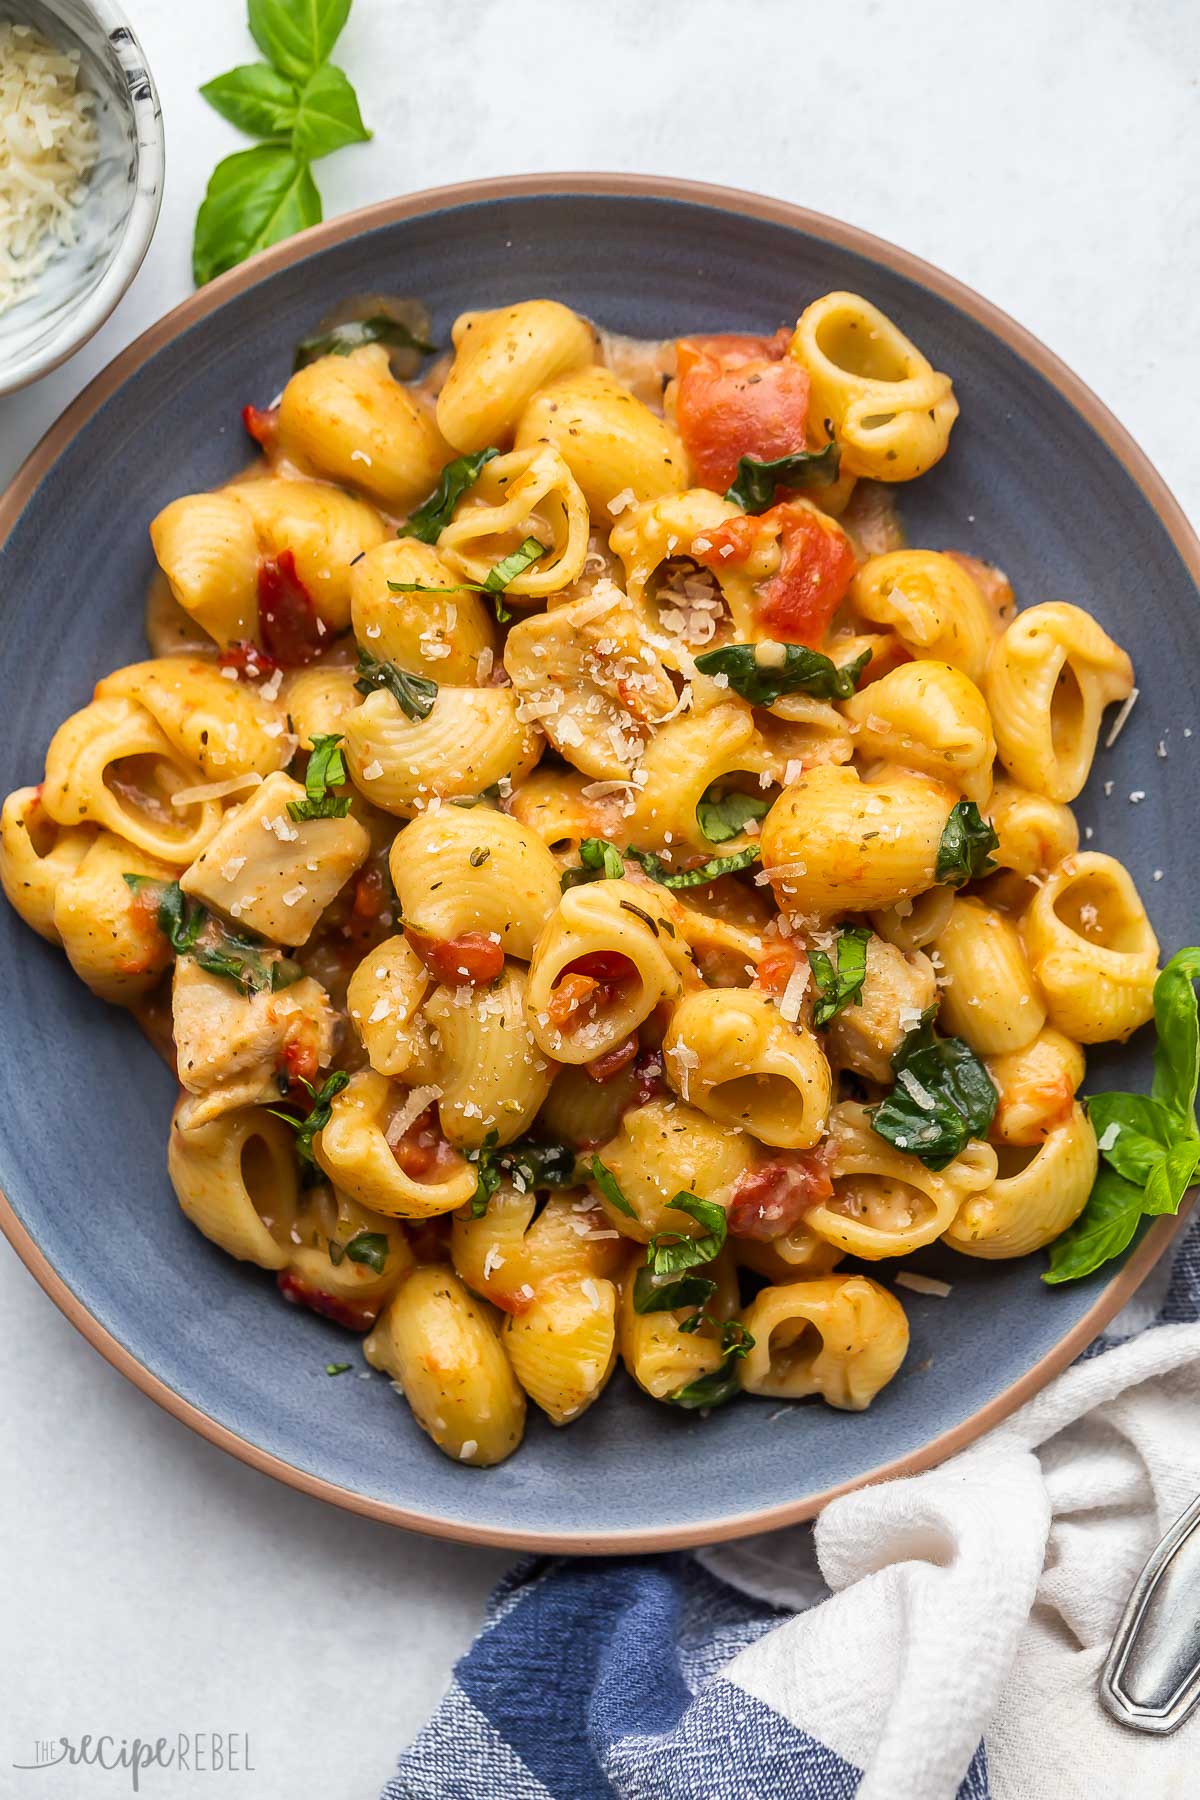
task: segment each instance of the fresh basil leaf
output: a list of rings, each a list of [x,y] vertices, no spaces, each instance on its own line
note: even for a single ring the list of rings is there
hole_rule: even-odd
[[[522,1139],[498,1149],[498,1131],[488,1131],[481,1148],[465,1151],[466,1159],[477,1165],[477,1188],[470,1204],[472,1218],[483,1216],[502,1179],[507,1178],[522,1192],[553,1189],[575,1185],[576,1152],[564,1143]]]
[[[428,544],[435,544],[441,531],[449,521],[460,498],[478,479],[483,467],[501,453],[495,446],[459,457],[443,467],[437,488],[409,517],[400,535],[412,537]]]
[[[599,879],[620,879],[624,873],[624,862],[621,850],[610,841],[602,838],[585,838],[579,845],[579,868],[565,870],[562,875],[560,885],[562,891]]]
[[[637,1219],[638,1214],[624,1195],[614,1174],[604,1165],[599,1156],[594,1154],[590,1161],[590,1172],[591,1178],[610,1205],[629,1218]]]
[[[818,451],[801,450],[770,460],[762,460],[746,454],[739,458],[735,480],[724,496],[727,501],[740,506],[746,513],[757,514],[765,511],[775,504],[777,487],[796,489],[830,485],[838,480],[840,452],[836,443],[831,441]]]
[[[861,994],[866,972],[866,955],[871,933],[866,927],[845,928],[838,933],[835,949],[836,964],[824,950],[809,948],[807,954],[818,996],[814,1007],[813,1022],[816,1027],[825,1026],[851,1002],[861,1005]]]
[[[1150,1215],[1175,1214],[1191,1183],[1200,1160],[1200,1138],[1183,1138],[1174,1143],[1165,1153],[1150,1173],[1145,1185],[1142,1210]]]
[[[703,1317],[702,1310],[716,1291],[717,1283],[710,1278],[698,1276],[686,1270],[679,1270],[658,1272],[644,1265],[636,1270],[633,1291],[633,1308],[639,1315],[657,1311],[674,1311],[690,1305],[698,1308],[697,1318]]]
[[[674,874],[667,874],[657,877],[669,889],[681,889],[705,884],[723,875],[740,872],[761,860],[761,848],[756,844],[724,856],[712,858],[694,869]],[[637,853],[642,866],[646,867],[646,853]]]
[[[272,967],[264,958],[262,945],[257,941],[228,932],[214,921],[210,921],[205,941],[198,942],[191,952],[199,967],[207,972],[230,980],[248,995],[275,990]]]
[[[801,693],[822,700],[848,699],[854,692],[871,657],[870,649],[840,668],[826,655],[801,645],[768,642],[760,644],[730,644],[696,656],[696,666],[704,675],[726,675],[730,689],[751,703],[768,707],[786,694]]]
[[[334,1239],[328,1239],[328,1252],[331,1263],[335,1267],[340,1265],[345,1260],[346,1252],[345,1246],[339,1241]]]
[[[737,1359],[730,1355],[715,1369],[685,1385],[669,1396],[670,1403],[686,1410],[709,1410],[726,1403],[738,1395],[741,1386],[737,1371]]]
[[[364,319],[349,320],[308,336],[298,342],[294,355],[294,370],[298,370],[327,355],[346,356],[364,345],[376,343],[413,349],[424,354],[431,353],[435,347],[416,337],[407,325],[382,314]]]
[[[384,1273],[388,1256],[388,1239],[384,1233],[361,1231],[344,1245],[345,1256],[354,1263],[369,1267],[376,1273]]]
[[[313,736],[310,745],[310,754],[305,776],[306,800],[288,803],[287,810],[293,821],[305,821],[323,818],[343,817],[348,814],[351,802],[350,796],[336,796],[328,790],[347,782],[348,776],[341,748],[342,734]]]
[[[1074,1224],[1048,1246],[1050,1268],[1041,1275],[1044,1283],[1055,1284],[1084,1277],[1124,1251],[1133,1238],[1142,1214],[1143,1193],[1140,1187],[1126,1180],[1112,1169],[1102,1166],[1084,1210]]]
[[[733,790],[716,799],[706,793],[697,805],[696,816],[701,833],[712,843],[720,843],[741,834],[749,822],[761,820],[770,809],[771,802],[760,795]]]
[[[404,670],[394,663],[379,660],[361,647],[358,651],[358,678],[354,684],[357,691],[365,695],[379,689],[389,692],[407,717],[416,722],[429,716],[440,690],[436,681]]]
[[[533,536],[527,536],[521,545],[493,567],[483,585],[483,591],[493,594],[501,593],[518,577],[535,564],[548,548]]]
[[[281,991],[293,985],[304,978],[304,970],[299,964],[286,957],[282,957],[270,965],[271,987],[272,992]]]
[[[211,177],[196,220],[193,249],[193,276],[199,287],[259,251],[321,221],[322,203],[308,165],[285,146],[265,145],[233,154],[218,164]]]
[[[871,1112],[872,1129],[896,1148],[913,1155],[934,1171],[945,1167],[974,1138],[983,1138],[990,1127],[999,1097],[985,1066],[965,1042],[955,1038],[940,1038],[934,1030],[931,1013],[905,1038],[891,1062],[897,1081],[889,1097]]]
[[[1200,977],[1200,947],[1181,948],[1169,961],[1156,980],[1154,998],[1157,1035],[1151,1095],[1181,1120],[1188,1133],[1194,1133],[1198,1073],[1200,1075],[1200,1030],[1193,982]]]
[[[1144,1095],[1108,1092],[1086,1097],[1087,1112],[1098,1142],[1105,1142],[1101,1154],[1125,1179],[1144,1185],[1172,1142],[1176,1132],[1176,1122],[1166,1107]]]
[[[312,1105],[307,1117],[297,1118],[292,1112],[279,1108],[270,1107],[265,1109],[291,1127],[296,1132],[295,1145],[297,1155],[303,1163],[313,1166],[317,1163],[312,1145],[315,1135],[327,1125],[331,1116],[333,1099],[349,1085],[350,1075],[343,1071],[333,1071],[327,1077],[319,1090],[304,1077],[297,1078],[312,1099]]]
[[[725,1321],[721,1326],[721,1347],[726,1354],[739,1359],[744,1358],[755,1345],[755,1339],[747,1327],[739,1319]]]
[[[291,134],[295,121],[299,96],[296,86],[266,63],[257,63],[236,67],[200,87],[199,92],[218,113],[243,132],[262,138],[286,138]]]
[[[684,1211],[704,1227],[704,1235],[700,1236],[666,1233],[653,1236],[648,1243],[646,1261],[656,1277],[687,1269],[716,1259],[724,1246],[727,1233],[727,1218],[723,1208],[685,1190],[680,1192],[667,1204],[670,1209]]]
[[[263,54],[281,74],[302,82],[326,61],[348,18],[351,0],[248,0],[248,20],[251,33]]]
[[[328,1376],[337,1376],[350,1371],[353,1366],[349,1363],[341,1362],[330,1362],[325,1365],[325,1371]]]
[[[495,1162],[494,1153],[498,1140],[498,1130],[487,1131],[482,1146],[464,1151],[465,1159],[477,1166],[477,1183],[475,1191],[468,1204],[471,1218],[480,1218],[486,1214],[490,1200],[500,1185],[501,1173]]]
[[[344,72],[334,65],[326,63],[313,71],[301,91],[292,136],[292,146],[297,155],[311,162],[353,143],[370,140],[372,134],[363,124],[355,90]]]
[[[666,863],[655,853],[630,846],[623,851],[623,855],[636,861],[649,878],[666,886],[670,872]]]
[[[999,846],[999,838],[990,822],[983,819],[975,801],[959,801],[951,811],[941,836],[935,866],[936,882],[957,888],[994,871],[998,866],[989,854]]]

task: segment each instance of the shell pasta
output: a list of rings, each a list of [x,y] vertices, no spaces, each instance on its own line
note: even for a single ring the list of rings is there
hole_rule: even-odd
[[[900,1262],[931,1247],[962,1270],[1044,1249],[1080,1217],[1097,1175],[1098,1144],[1083,1101],[1084,1045],[1127,1037],[1151,1018],[1160,947],[1130,872],[1081,836],[1070,806],[1088,781],[1109,706],[1133,702],[1133,666],[1080,596],[1016,599],[1000,570],[954,548],[905,544],[896,497],[948,453],[958,410],[952,376],[864,296],[802,296],[784,329],[620,344],[555,298],[462,314],[418,375],[398,380],[379,316],[327,333],[272,406],[246,405],[254,461],[215,492],[177,496],[147,525],[157,563],[148,636],[179,649],[81,678],[78,702],[0,813],[0,880],[9,903],[99,998],[130,1010],[178,1074],[166,1170],[191,1225],[289,1300],[356,1334],[436,1448],[475,1469],[515,1452],[528,1424],[565,1428],[618,1384],[634,1399],[705,1414],[741,1396],[865,1409],[900,1372],[909,1344]]]

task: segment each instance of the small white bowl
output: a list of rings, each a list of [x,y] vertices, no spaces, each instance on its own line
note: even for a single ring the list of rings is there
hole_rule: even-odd
[[[164,142],[159,99],[139,42],[123,13],[108,0],[0,0],[0,19],[32,26],[56,48],[80,50],[80,82],[98,96],[94,113],[99,135],[99,157],[87,180],[87,193],[76,215],[77,241],[58,251],[34,286],[0,316],[0,395],[17,390],[61,364],[98,330],[121,299],[143,260],[157,223],[163,184]]]

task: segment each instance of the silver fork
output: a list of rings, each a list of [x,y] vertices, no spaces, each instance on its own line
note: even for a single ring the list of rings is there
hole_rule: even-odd
[[[1170,1528],[1151,1555],[1132,1590],[1099,1681],[1100,1698],[1107,1711],[1121,1723],[1140,1731],[1161,1735],[1173,1732],[1185,1721],[1200,1700],[1200,1501],[1198,1497]]]

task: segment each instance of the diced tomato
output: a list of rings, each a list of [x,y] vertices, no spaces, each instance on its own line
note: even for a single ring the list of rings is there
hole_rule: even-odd
[[[298,575],[294,554],[290,549],[283,549],[276,557],[262,559],[259,564],[257,585],[258,597],[259,635],[269,658],[278,666],[293,668],[310,663],[322,653],[324,636],[313,601]]]
[[[266,679],[277,671],[281,665],[263,649],[253,643],[242,640],[234,643],[220,651],[217,660],[220,668],[233,668],[250,680]]]
[[[301,1079],[313,1084],[318,1072],[318,1048],[315,1032],[310,1028],[288,1038],[282,1046],[277,1066],[278,1071],[286,1074],[289,1088],[297,1087]]]
[[[786,327],[782,327],[770,338],[751,334],[721,333],[679,341],[718,359],[727,369],[734,369],[753,361],[778,361],[786,356],[793,333]]]
[[[636,1033],[631,1033],[628,1037],[605,1053],[585,1065],[588,1076],[596,1083],[603,1084],[611,1080],[634,1060],[638,1053],[638,1039]]]
[[[733,1235],[769,1241],[787,1234],[802,1218],[805,1211],[832,1198],[834,1191],[826,1149],[822,1147],[810,1152],[797,1152],[784,1155],[740,1176],[734,1188],[727,1214],[728,1231]]]
[[[779,543],[780,568],[758,586],[757,609],[759,620],[786,641],[818,648],[855,572],[855,556],[848,537],[832,519],[803,502],[784,502],[757,516],[740,516],[705,532],[709,547],[700,553],[692,549],[697,561],[715,569],[742,563],[768,546],[772,537]]]
[[[570,972],[587,977],[600,984],[614,984],[628,978],[636,972],[632,959],[622,953],[613,951],[598,951],[586,954],[574,960],[569,966]]]
[[[361,1333],[369,1330],[377,1318],[382,1302],[358,1301],[326,1293],[305,1281],[293,1272],[285,1270],[277,1275],[277,1286],[284,1299],[290,1303],[302,1305],[350,1330]]]
[[[551,1023],[560,1029],[578,1011],[589,1004],[601,991],[601,984],[590,977],[572,972],[567,972],[556,985],[548,1001],[546,1011]]]
[[[423,1219],[405,1221],[404,1231],[417,1262],[423,1264],[445,1261],[449,1256],[448,1219],[444,1215]]]
[[[277,437],[279,410],[278,406],[263,409],[247,404],[242,411],[242,422],[247,433],[265,451],[269,453],[274,449]]]
[[[784,939],[770,941],[757,963],[755,985],[763,991],[772,995],[782,995],[791,976],[802,959],[802,952],[792,941]]]
[[[635,968],[630,958],[616,951],[598,951],[581,956],[569,964],[554,988],[546,1010],[553,1023],[560,1027],[576,1012],[585,1006],[593,1011],[609,1002],[620,983],[636,973]]]
[[[467,932],[449,940],[439,939],[408,926],[406,933],[408,942],[437,980],[451,986],[488,985],[500,975],[504,966],[504,952],[502,946],[489,934],[482,932]]]
[[[427,1108],[391,1147],[393,1156],[400,1169],[414,1181],[439,1180],[458,1162],[457,1154],[447,1142],[438,1128],[432,1108]]]
[[[382,913],[388,910],[389,899],[382,869],[377,865],[370,865],[360,870],[355,879],[352,906],[354,920],[365,923],[377,921]]]
[[[714,338],[702,344],[686,339],[677,344],[678,382],[676,393],[676,422],[698,483],[722,493],[736,478],[739,458],[746,454],[765,461],[805,449],[809,391],[809,375],[795,360],[746,355],[742,350],[713,350]]]

